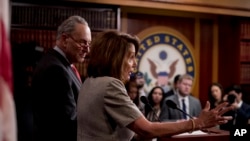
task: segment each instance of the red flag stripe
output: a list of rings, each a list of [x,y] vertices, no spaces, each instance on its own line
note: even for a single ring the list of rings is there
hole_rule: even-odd
[[[13,91],[12,70],[12,65],[11,50],[9,40],[8,40],[6,32],[2,19],[1,18],[0,25],[0,37],[1,35],[0,44],[0,74],[7,83],[10,88],[11,91]]]

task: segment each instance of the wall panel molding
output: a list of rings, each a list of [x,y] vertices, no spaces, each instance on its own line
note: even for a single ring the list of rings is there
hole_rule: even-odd
[[[237,16],[250,17],[250,1],[246,0],[118,0],[67,0],[65,1],[72,1],[85,2],[92,3],[105,4],[123,6],[140,7],[158,9],[172,10],[181,11],[212,14],[227,15]]]

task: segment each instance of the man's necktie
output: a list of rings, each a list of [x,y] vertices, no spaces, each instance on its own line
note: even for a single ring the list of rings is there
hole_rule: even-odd
[[[186,113],[186,108],[185,99],[182,99],[182,110],[185,112],[184,114],[183,112],[183,118],[186,119],[187,119],[187,115],[185,113]]]
[[[81,78],[79,73],[76,67],[72,64],[71,67],[74,72],[80,81],[81,83]]]

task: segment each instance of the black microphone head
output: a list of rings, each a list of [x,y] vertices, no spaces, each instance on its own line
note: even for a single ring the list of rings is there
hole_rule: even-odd
[[[147,96],[141,96],[140,98],[141,102],[142,102],[146,105],[149,103],[147,98],[145,97]]]
[[[166,103],[167,106],[171,108],[176,109],[177,108],[177,104],[175,103],[171,100],[167,100]]]

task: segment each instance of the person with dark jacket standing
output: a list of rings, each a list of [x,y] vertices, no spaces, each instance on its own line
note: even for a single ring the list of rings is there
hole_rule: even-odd
[[[74,67],[73,63],[82,63],[89,52],[91,39],[91,32],[88,24],[85,19],[79,16],[72,16],[67,19],[58,27],[56,41],[56,46],[47,52],[41,59],[37,65],[33,75],[32,84],[33,112],[34,116],[35,138],[36,141],[76,141],[77,131],[76,111],[76,107],[78,96],[79,90],[82,83],[77,72]]]

